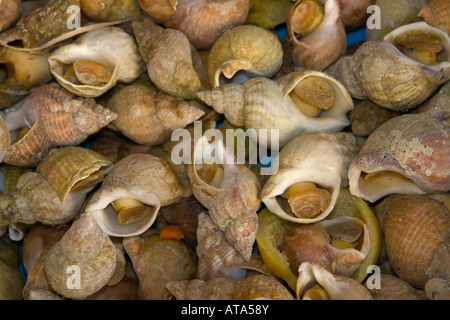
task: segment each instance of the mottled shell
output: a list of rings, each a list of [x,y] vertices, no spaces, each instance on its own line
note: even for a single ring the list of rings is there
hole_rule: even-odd
[[[147,145],[157,145],[168,141],[173,131],[177,129],[181,129],[201,117],[205,113],[200,109],[182,100],[176,99],[171,96],[142,85],[131,85],[123,88],[114,95],[108,102],[107,107],[118,115],[117,119],[112,122],[112,125],[129,138],[138,144]]]
[[[351,277],[358,268],[367,255],[370,249],[370,236],[367,226],[360,219],[347,217],[339,217],[337,218],[327,219],[317,223],[309,225],[300,224],[293,227],[285,237],[285,245],[284,252],[287,256],[290,263],[291,270],[296,273],[300,264],[307,261],[315,263],[335,274],[347,277]],[[361,244],[356,248],[339,248],[330,243],[331,237],[336,237],[350,243],[357,241]]]
[[[167,283],[166,286],[172,295],[178,300],[232,300],[235,289],[236,283],[233,279],[225,277],[211,279],[207,281],[199,279],[179,281],[172,281]]]
[[[180,200],[182,193],[182,188],[179,184],[176,176],[169,164],[164,160],[149,154],[132,154],[119,161],[105,178],[101,187],[92,197],[86,207],[86,212],[91,212],[94,218],[104,232],[112,236],[129,236],[138,235],[147,230],[154,222],[161,206],[166,206]],[[153,208],[153,212],[142,219],[131,224],[119,225],[117,219],[117,214],[109,203],[119,199],[135,199]]]
[[[342,84],[335,79],[319,71],[307,70],[302,70],[290,73],[274,81],[270,79],[262,77],[251,79],[242,84],[227,84],[220,88],[198,92],[197,96],[208,105],[212,106],[216,112],[224,114],[231,124],[245,129],[252,140],[262,145],[271,146],[274,139],[277,144],[273,147],[283,146],[294,137],[304,132],[320,132],[331,133],[338,132],[350,124],[347,113],[353,109],[353,100]],[[313,117],[306,115],[299,109],[289,95],[296,87],[310,77],[318,77],[324,80],[332,87],[335,98],[334,106],[326,111],[322,111],[318,117]],[[260,129],[267,129],[267,140],[259,138],[256,132]],[[273,134],[271,129],[278,129],[278,137]]]
[[[59,195],[61,202],[64,202],[68,194],[75,184],[85,179],[94,174],[102,176],[95,181],[98,183],[102,182],[104,176],[110,172],[113,166],[112,161],[98,153],[91,150],[79,147],[69,147],[52,149],[49,153],[39,164],[35,171],[44,176],[53,188]]]
[[[138,298],[146,300],[160,300],[167,299],[170,294],[166,287],[166,283],[173,281],[189,280],[195,277],[197,259],[194,250],[181,240],[162,239],[158,234],[150,230],[141,236],[128,237],[123,240],[124,247],[132,262],[139,281]]]
[[[117,82],[129,83],[137,79],[144,70],[144,65],[137,46],[133,37],[121,29],[116,27],[105,27],[88,32],[72,43],[55,50],[48,59],[51,72],[61,86],[74,94],[85,97],[98,97],[114,87]],[[111,72],[111,77],[107,83],[99,86],[76,84],[66,80],[63,76],[65,67],[70,65],[75,62],[81,60],[86,60],[100,63],[108,68]],[[104,52],[110,52],[106,56]]]
[[[19,246],[7,237],[2,237],[0,240],[0,280],[2,284],[0,287],[0,300],[23,300],[22,293],[25,283],[24,278],[20,271],[19,266],[20,261]]]
[[[296,2],[290,11],[287,20],[288,35],[291,41],[293,47],[292,55],[295,67],[301,68],[312,69],[322,71],[340,58],[344,56],[347,46],[347,40],[344,26],[340,18],[340,10],[338,0],[327,0],[324,5],[324,13],[323,19],[318,27],[310,33],[298,39],[294,31],[294,22],[293,15],[297,6],[301,5],[305,1],[301,0]]]
[[[218,163],[212,164],[216,166],[222,165],[223,171],[223,176],[215,185],[211,185],[200,178],[197,171],[196,164],[202,164],[198,157],[203,157],[204,149],[212,146],[207,140],[205,136],[196,143],[193,154],[192,163],[188,165],[187,172],[189,180],[191,183],[193,194],[202,205],[209,209],[211,217],[215,225],[225,232],[227,240],[241,253],[245,260],[249,260],[251,255],[256,234],[258,223],[256,212],[259,209],[261,201],[259,197],[260,187],[259,180],[255,174],[245,166],[241,164],[237,164],[233,154],[221,142],[218,151],[224,157],[217,159]],[[211,159],[204,159],[204,161],[211,161]]]
[[[185,33],[191,43],[198,49],[210,49],[218,37],[231,28],[244,24],[249,10],[249,0],[193,0],[178,0],[175,11],[164,25],[169,28],[173,28],[181,31]]]
[[[83,299],[99,290],[106,285],[113,275],[116,267],[116,248],[110,239],[98,226],[90,213],[86,213],[81,216],[79,220],[75,221],[60,241],[51,248],[45,259],[45,272],[48,280],[53,289],[60,294],[65,297],[73,299]],[[74,273],[80,275],[76,283],[71,277]]]
[[[333,274],[322,267],[316,264],[308,262],[305,262],[300,265],[298,272],[299,272],[296,291],[297,299],[301,300],[306,291],[316,284],[318,284],[324,289],[331,300],[374,300],[366,287],[353,279]]]
[[[448,142],[449,126],[442,122],[423,114],[407,114],[390,119],[375,130],[367,139],[359,152],[350,165],[348,173],[349,184],[351,193],[368,201],[373,202],[389,194],[397,193],[404,194],[410,194],[415,193],[422,194],[441,191],[448,191],[450,187],[450,172],[448,164],[450,160],[450,146]],[[367,174],[373,174],[366,178]]]
[[[390,264],[397,275],[414,287],[423,289],[428,280],[435,278],[449,279],[450,275],[449,270],[450,252],[449,248],[450,212],[442,203],[428,197],[420,195],[391,195],[386,198],[375,208],[377,217],[384,232],[386,251]]]
[[[432,0],[424,4],[418,16],[424,19],[429,25],[440,28],[444,30],[448,33],[450,33],[450,21],[449,17],[450,13],[450,2],[443,0]]]
[[[99,105],[92,99],[75,97],[56,84],[50,84],[41,87],[28,96],[23,102],[20,108],[5,115],[4,122],[12,133],[28,126],[31,130],[21,139],[10,146],[8,153],[4,160],[5,163],[22,167],[36,167],[43,157],[47,155],[51,149],[56,147],[76,145],[82,142],[90,135],[95,133],[117,117],[115,113]]]
[[[340,192],[340,189],[348,185],[347,172],[351,162],[359,150],[355,136],[350,133],[346,133],[328,134],[311,132],[302,134],[290,141],[280,152],[278,156],[279,166],[278,172],[270,177],[261,191],[261,199],[270,211],[284,219],[298,223],[313,223],[324,219],[333,209]],[[314,218],[310,219],[298,218],[289,214],[282,208],[278,202],[277,197],[283,194],[289,187],[298,182],[312,182],[325,189],[331,193],[331,199],[328,206],[321,214]]]
[[[208,75],[211,86],[216,87],[223,86],[223,80],[228,83],[231,79],[235,79],[240,74],[245,73],[249,77],[256,77],[258,76],[271,77],[277,73],[281,66],[283,61],[283,52],[281,44],[276,35],[270,31],[260,27],[251,25],[243,25],[225,31],[215,42],[210,51],[208,59]]]
[[[400,278],[396,276],[387,274],[380,274],[379,283],[379,287],[371,287],[367,282],[366,284],[374,300],[427,300],[424,292],[415,288]]]
[[[282,284],[277,280],[272,277],[266,275],[258,274],[257,275],[251,276],[237,282],[236,284],[235,291],[232,298],[234,300],[294,300],[294,298],[290,291]]]
[[[204,88],[207,83],[206,78],[206,70],[202,65],[201,58],[197,51],[191,45],[188,39],[183,32],[173,29],[160,27],[149,19],[144,19],[140,22],[136,21],[132,23],[133,33],[136,38],[140,53],[146,65],[148,74],[152,82],[159,89],[168,94],[184,99],[190,99],[195,98],[195,92]]]

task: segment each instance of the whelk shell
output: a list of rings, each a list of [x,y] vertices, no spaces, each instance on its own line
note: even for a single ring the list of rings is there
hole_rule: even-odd
[[[86,212],[90,212],[99,225],[108,235],[120,237],[138,235],[147,230],[154,222],[161,206],[166,206],[176,202],[181,198],[182,189],[173,170],[165,160],[149,154],[132,154],[119,161],[105,178],[100,189],[94,193],[86,207]]]
[[[347,43],[346,35],[344,26],[340,18],[340,13],[339,2],[336,0],[327,0],[322,8],[320,2],[305,0],[301,0],[296,2],[290,11],[287,20],[288,35],[291,41],[293,48],[292,54],[294,65],[298,68],[312,69],[322,71],[340,58],[343,57],[346,51]]]
[[[4,31],[12,27],[19,18],[21,13],[21,10],[22,0],[5,0],[0,3],[0,32]]]
[[[250,259],[256,234],[258,223],[256,212],[259,208],[261,201],[259,197],[260,185],[257,176],[245,166],[237,163],[233,153],[224,146],[222,142],[209,143],[205,135],[196,143],[192,157],[192,163],[188,165],[187,172],[193,194],[202,205],[209,210],[212,221],[224,232],[227,239],[242,255],[246,261]],[[207,164],[211,163],[211,159],[202,159],[207,162],[200,163],[197,157],[202,157],[204,148],[217,147],[220,155],[219,163]]]
[[[350,278],[333,274],[322,267],[316,264],[308,262],[303,262],[298,269],[299,274],[296,291],[297,299],[302,300],[374,300],[367,288],[358,282]],[[316,292],[309,290],[316,290],[312,287],[317,284],[319,284],[321,288],[316,291],[325,295],[318,298]]]
[[[377,217],[384,232],[386,251],[390,264],[397,275],[402,279],[417,288],[423,289],[428,280],[435,278],[449,280],[450,272],[448,267],[450,259],[449,235],[450,225],[450,213],[443,203],[422,195],[389,195],[375,208]]]
[[[132,262],[139,281],[138,295],[140,299],[151,300],[157,300],[166,299],[170,294],[166,287],[166,283],[173,281],[189,280],[195,277],[197,259],[194,250],[181,240],[173,240],[163,239],[153,230],[149,230],[141,236],[128,237],[123,240],[124,247]]]
[[[73,299],[84,299],[90,295],[98,291],[107,284],[114,274],[116,267],[116,248],[109,237],[100,229],[93,218],[91,213],[85,213],[76,221],[72,225],[59,242],[52,247],[45,258],[44,266],[47,278],[52,288],[58,293],[65,297]],[[71,275],[71,266],[77,266],[80,273],[80,280],[78,284],[67,285]]]
[[[335,79],[319,71],[307,70],[302,70],[290,73],[274,81],[270,79],[262,77],[251,79],[242,84],[228,84],[222,87],[198,92],[197,96],[208,105],[212,106],[216,112],[223,114],[232,125],[248,130],[249,137],[260,145],[271,146],[272,138],[272,129],[278,129],[279,145],[282,147],[294,137],[304,132],[320,132],[331,133],[338,132],[350,124],[347,114],[353,107],[353,100],[342,84]],[[255,132],[260,129],[267,129],[267,140],[258,139]],[[331,104],[324,106],[320,104],[330,96]],[[313,101],[303,101],[311,98]]]
[[[173,97],[164,93],[142,85],[130,85],[123,88],[114,95],[108,102],[107,107],[118,115],[117,119],[112,122],[112,126],[116,128],[120,131],[127,137],[139,144],[146,145],[156,145],[161,144],[169,140],[171,135],[174,130],[183,128],[201,117],[204,113],[202,110],[187,102]]]
[[[350,133],[326,134],[322,133],[313,132],[301,134],[286,144],[278,156],[279,160],[279,171],[270,177],[261,191],[261,199],[270,211],[284,219],[298,223],[313,223],[324,219],[332,210],[342,188],[348,185],[347,171],[351,162],[359,150],[355,137]],[[278,198],[286,192],[291,192],[293,196],[305,196],[304,201],[312,207],[302,215],[300,210],[300,215],[290,214],[280,205]],[[307,188],[312,192],[304,194],[300,191],[295,190],[297,184],[305,182],[318,185]],[[307,203],[314,200],[321,199],[326,195],[326,202],[324,206],[316,207],[315,202]],[[288,190],[291,186],[295,187],[292,191]],[[289,200],[291,199],[290,195],[285,195]],[[311,211],[312,215],[306,214]]]
[[[42,159],[52,148],[65,146],[76,145],[82,142],[90,135],[95,133],[117,117],[115,113],[99,105],[92,99],[76,97],[66,91],[57,84],[49,84],[39,88],[27,97],[19,108],[6,114],[3,118],[11,133],[24,128],[30,129],[22,138],[11,145],[3,162],[13,165],[24,167],[36,167]]]
[[[367,139],[358,154],[353,160],[348,171],[348,178],[351,193],[373,203],[386,195],[395,193],[404,194],[424,194],[433,192],[446,191],[450,190],[450,172],[448,166],[450,156],[448,139],[449,131],[449,126],[424,114],[405,114],[389,120],[376,129]]]
[[[0,240],[0,280],[2,284],[0,287],[0,300],[23,300],[22,293],[25,283],[24,279],[19,269],[20,259],[19,250],[19,246],[7,237],[2,237]]]
[[[206,70],[202,64],[201,58],[196,49],[192,47],[187,37],[181,31],[169,28],[164,28],[157,25],[147,17],[140,21],[134,21],[132,24],[133,32],[138,44],[139,51],[146,65],[148,74],[151,80],[157,88],[168,94],[184,99],[191,99],[195,98],[195,92],[204,88],[207,86],[207,79]]]
[[[98,97],[106,92],[116,85],[117,82],[130,83],[139,77],[144,70],[144,65],[134,38],[130,35],[121,29],[116,27],[104,27],[99,29],[87,32],[74,42],[55,50],[48,59],[51,72],[60,85],[72,93],[80,96],[93,98]],[[92,82],[91,79],[86,79],[79,75],[74,78],[65,76],[68,69],[76,62],[82,62],[90,68],[87,74],[91,76],[97,73],[106,70],[110,73],[98,83]],[[89,66],[89,63],[96,63],[96,67]],[[106,51],[110,53],[107,55],[103,54]]]
[[[432,0],[426,3],[425,3],[420,12],[418,16],[424,19],[429,25],[434,26],[440,28],[444,30],[448,33],[450,33],[450,22],[449,18],[450,10],[450,3],[445,0]]]
[[[80,0],[80,8],[83,14],[87,16],[90,19],[96,21],[118,21],[128,19],[138,19],[141,15],[140,9],[138,4],[136,0],[123,0],[119,1],[113,0]]]
[[[398,277],[393,275],[385,274],[380,274],[380,288],[368,288],[374,300],[425,300],[426,298],[425,294],[423,290],[419,290],[413,287],[405,281]]]
[[[208,75],[210,83],[213,88],[222,86],[226,83],[234,80],[241,75],[243,80],[235,80],[242,82],[251,77],[271,77],[276,74],[282,65],[283,57],[283,52],[281,44],[276,35],[270,31],[260,27],[251,25],[242,25],[225,31],[215,42],[210,51],[208,59]]]

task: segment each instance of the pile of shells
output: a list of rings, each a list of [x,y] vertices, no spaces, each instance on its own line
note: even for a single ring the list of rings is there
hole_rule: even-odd
[[[283,300],[450,300],[450,36],[450,2],[446,0],[385,1],[381,0],[92,0],[58,0],[36,1],[4,0],[0,2],[0,290],[0,299],[55,300],[69,299],[112,300],[243,300],[260,299]],[[354,29],[366,29],[366,40],[349,47],[346,36]]]

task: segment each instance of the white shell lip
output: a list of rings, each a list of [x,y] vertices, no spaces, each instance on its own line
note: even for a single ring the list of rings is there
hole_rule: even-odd
[[[448,34],[442,30],[438,28],[433,27],[429,25],[423,21],[419,22],[408,24],[395,29],[386,35],[383,39],[383,41],[386,41],[396,46],[396,38],[401,34],[408,31],[417,29],[431,33],[436,35],[440,37],[443,41],[444,48],[442,52],[437,56],[437,61],[442,61],[434,65],[428,66],[438,70],[445,69],[450,67],[450,38]],[[421,64],[415,60],[405,56],[405,58],[416,64],[418,63]]]
[[[398,184],[396,180],[393,180],[388,177],[382,179],[382,181],[377,184],[374,182],[366,182],[362,176],[363,171],[358,166],[354,159],[350,165],[348,173],[349,189],[352,194],[365,200],[373,203],[386,196],[392,194],[424,194],[428,193],[412,182],[402,181]],[[372,169],[364,172],[368,173],[374,173],[384,171],[382,167]]]
[[[308,224],[318,222],[326,218],[332,211],[340,193],[341,185],[341,181],[340,174],[333,170],[334,169],[317,171],[295,170],[290,168],[286,169],[280,169],[276,175],[277,177],[275,183],[271,183],[270,178],[261,192],[261,199],[262,201],[270,211],[284,219],[292,222]],[[276,197],[281,196],[288,187],[298,182],[303,182],[305,181],[314,182],[319,186],[328,190],[331,191],[331,199],[328,207],[318,216],[312,219],[298,218],[290,215],[283,210]],[[291,178],[295,176],[295,180]]]
[[[133,186],[127,188],[103,186],[93,197],[87,206],[85,211],[91,213],[94,219],[102,230],[110,236],[123,237],[133,236],[141,234],[151,227],[156,218],[161,206],[160,199],[148,190]],[[128,198],[135,199],[149,206],[155,207],[153,214],[140,221],[125,225],[119,225],[117,221],[117,214],[114,209],[110,206],[110,202],[120,199],[125,199]]]
[[[119,81],[129,83],[135,79],[143,72],[144,68],[143,61],[138,52],[137,46],[132,36],[131,36],[121,29],[116,27],[105,27],[88,32],[72,43],[55,50],[48,59],[50,71],[60,85],[72,93],[84,97],[95,98],[103,94],[110,89]],[[111,70],[112,75],[110,80],[105,85],[101,86],[78,85],[66,80],[62,77],[63,71],[63,65],[68,65],[78,60],[89,60],[99,62]]]

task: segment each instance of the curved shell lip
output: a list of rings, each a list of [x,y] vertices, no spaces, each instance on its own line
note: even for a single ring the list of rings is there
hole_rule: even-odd
[[[147,230],[154,222],[161,206],[160,199],[150,191],[135,186],[131,186],[126,188],[104,186],[96,193],[86,207],[86,213],[91,213],[94,219],[102,230],[107,234],[111,236],[122,237],[127,237],[141,234]],[[117,221],[117,214],[110,204],[114,200],[130,198],[135,199],[147,205],[154,207],[154,212],[144,219],[127,225],[119,225]]]
[[[338,81],[334,78],[322,72],[313,70],[295,71],[292,76],[296,77],[297,73],[299,76],[296,80],[291,82],[286,86],[281,86],[283,99],[285,101],[288,96],[301,81],[310,77],[319,77],[327,80],[332,87],[335,95],[336,100],[334,106],[344,106],[342,109],[333,107],[326,111],[322,111],[321,116],[317,118],[305,116],[311,123],[312,126],[322,125],[322,124],[326,118],[328,121],[333,120],[330,124],[330,126],[337,125],[344,127],[351,123],[346,114],[354,108],[354,103],[352,98],[342,83]],[[321,129],[325,131],[327,129]]]
[[[119,76],[119,69],[120,63],[117,63],[114,67],[106,66],[110,69],[113,69],[111,79],[104,85],[100,86],[82,85],[78,85],[71,82],[63,78],[61,75],[63,72],[63,67],[64,63],[54,57],[49,58],[49,63],[51,67],[51,72],[60,85],[69,91],[74,94],[84,96],[82,97],[94,98],[98,97],[105,93],[110,89],[117,83]],[[75,60],[71,62],[75,62]]]
[[[407,194],[411,193],[418,194],[427,194],[428,192],[422,189],[413,182],[413,180],[409,183],[405,180],[401,187],[397,187],[392,181],[383,188],[377,188],[372,185],[374,184],[365,183],[362,173],[374,173],[384,171],[382,167],[372,169],[363,171],[357,164],[355,158],[350,165],[348,173],[349,188],[352,194],[373,203],[386,196],[394,193],[403,194]],[[395,172],[398,173],[402,172]]]
[[[398,46],[396,44],[396,38],[401,34],[407,31],[418,29],[434,34],[440,37],[443,41],[444,48],[442,52],[438,54],[437,59],[442,61],[434,65],[428,66],[434,69],[441,70],[445,69],[450,68],[450,38],[448,34],[444,31],[438,28],[433,27],[429,25],[426,22],[423,21],[419,22],[408,24],[395,29],[386,35],[382,40],[393,44],[398,50]],[[420,63],[413,59],[406,56],[404,58],[416,64]]]
[[[340,175],[331,169],[334,173],[321,171],[314,173],[310,171],[302,170],[294,170],[291,168],[286,169],[280,169],[276,175],[279,177],[285,176],[285,178],[279,178],[277,183],[270,183],[270,179],[263,188],[261,192],[261,200],[271,212],[286,220],[297,223],[301,223],[308,224],[318,222],[326,218],[332,211],[339,195],[341,187],[341,180]],[[327,208],[318,216],[312,219],[298,218],[288,214],[280,205],[277,200],[277,196],[281,196],[288,187],[298,182],[303,182],[305,181],[314,182],[319,186],[328,190],[331,190],[331,199]],[[295,177],[295,179],[289,179],[289,177]]]

